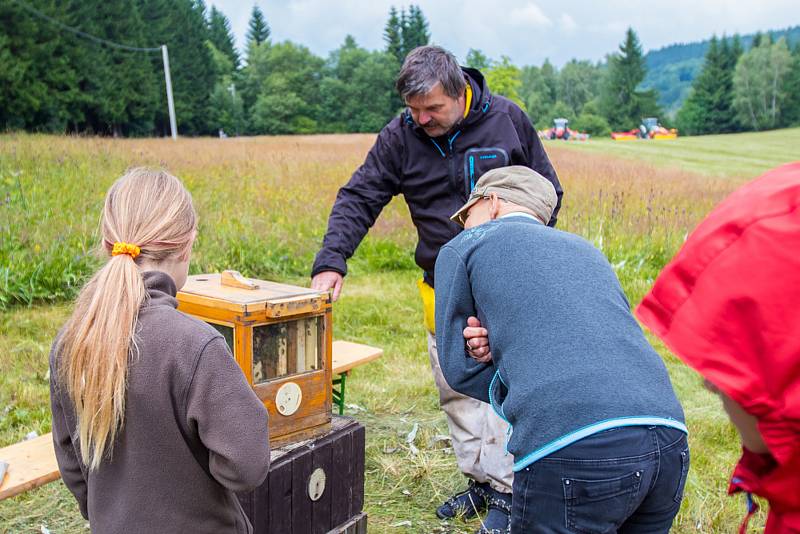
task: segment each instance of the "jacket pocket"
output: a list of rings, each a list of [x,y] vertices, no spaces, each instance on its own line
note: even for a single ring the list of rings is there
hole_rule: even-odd
[[[508,391],[500,375],[499,369],[497,370],[494,375],[490,383],[489,390],[489,397],[491,406],[500,418],[507,422],[508,422],[503,410],[503,403],[507,395]]]
[[[493,169],[510,165],[508,152],[504,149],[499,147],[488,147],[486,148],[470,148],[465,153],[465,168],[464,173],[466,194],[469,195],[478,179],[485,173]]]

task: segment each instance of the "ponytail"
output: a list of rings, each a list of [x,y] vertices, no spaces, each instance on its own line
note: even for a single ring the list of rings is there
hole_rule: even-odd
[[[189,194],[178,179],[165,172],[138,168],[130,171],[113,185],[106,198],[102,220],[103,248],[112,256],[81,290],[58,345],[58,380],[66,389],[75,410],[82,462],[92,470],[97,469],[104,458],[112,452],[114,441],[124,422],[125,406],[129,362],[138,355],[136,336],[139,311],[147,296],[139,264],[142,257],[156,263],[184,251],[192,239],[196,225],[196,217]]]

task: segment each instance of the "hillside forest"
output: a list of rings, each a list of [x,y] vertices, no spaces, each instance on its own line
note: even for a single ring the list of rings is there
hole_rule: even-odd
[[[419,6],[389,10],[383,31],[384,49],[367,51],[350,36],[326,57],[319,57],[300,43],[273,41],[270,29],[281,20],[268,21],[257,5],[252,8],[244,50],[237,50],[229,19],[216,7],[207,8],[202,0],[91,0],[60,2],[53,0],[8,0],[0,3],[0,130],[123,136],[161,136],[170,134],[161,47],[167,44],[179,134],[184,135],[251,135],[376,132],[404,107],[394,89],[395,77],[406,54],[415,47],[436,41]],[[617,50],[598,63],[574,59],[558,68],[546,60],[540,65],[517,66],[508,57],[492,58],[473,48],[460,61],[483,72],[492,91],[516,101],[539,129],[549,127],[555,117],[569,118],[571,127],[597,136],[637,127],[642,117],[652,116],[688,135],[773,129],[800,124],[800,28],[748,36],[712,37],[708,42],[671,46],[645,55],[635,30],[628,28]]]

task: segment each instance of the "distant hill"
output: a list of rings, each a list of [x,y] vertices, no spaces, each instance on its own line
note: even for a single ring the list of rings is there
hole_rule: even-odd
[[[648,72],[646,77],[640,86],[645,89],[656,88],[660,96],[659,103],[670,116],[676,113],[688,95],[693,80],[700,72],[710,40],[705,40],[700,42],[670,45],[654,51],[649,51],[645,56]],[[790,46],[800,41],[800,26],[795,26],[782,30],[762,32],[771,35],[774,41],[786,36]],[[755,33],[741,36],[742,44],[746,51],[752,43]],[[727,37],[728,41],[732,39],[731,35]]]

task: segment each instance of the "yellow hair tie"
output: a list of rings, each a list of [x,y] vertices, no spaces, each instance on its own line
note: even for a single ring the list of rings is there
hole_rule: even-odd
[[[141,248],[133,244],[121,242],[116,242],[113,246],[112,252],[112,256],[122,255],[122,254],[131,256],[134,260],[141,252]]]

